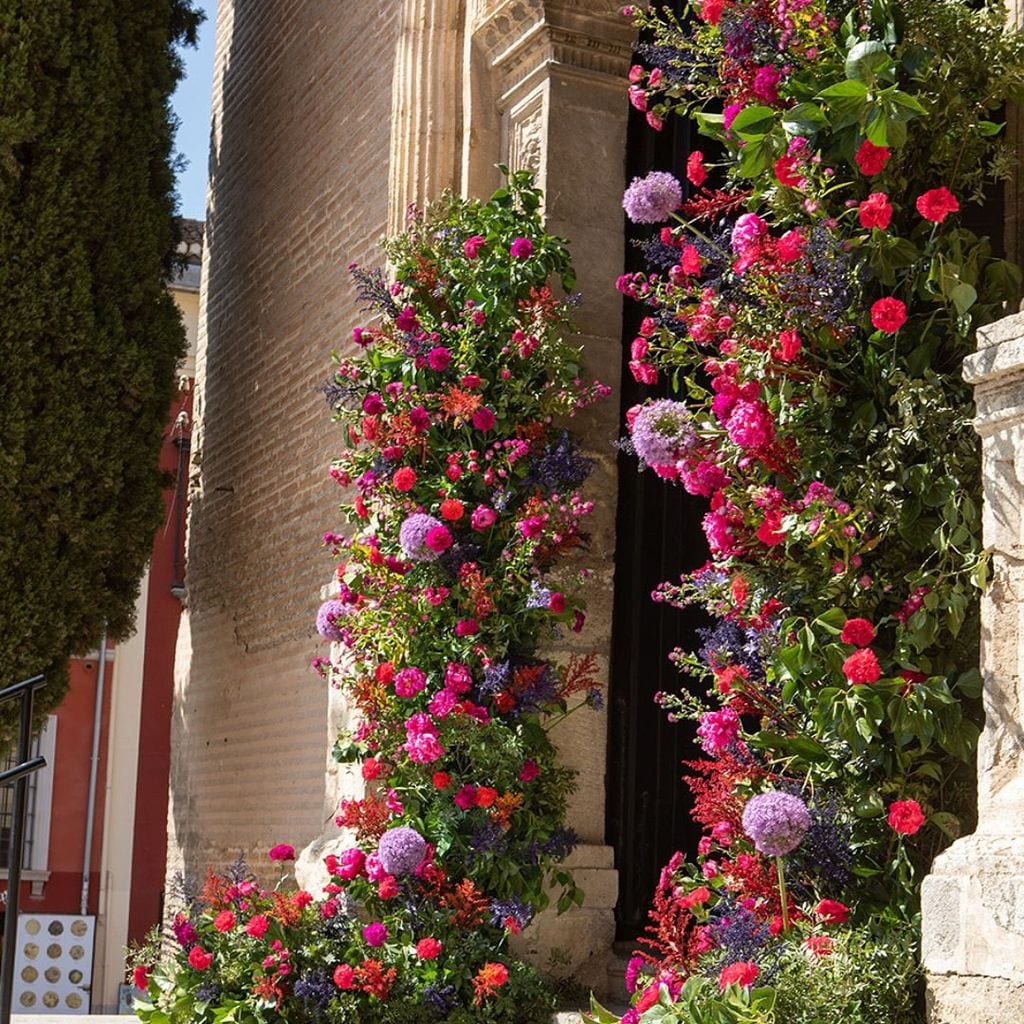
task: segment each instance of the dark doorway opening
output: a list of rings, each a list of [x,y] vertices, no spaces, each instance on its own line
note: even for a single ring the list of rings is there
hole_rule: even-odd
[[[681,762],[699,757],[692,722],[673,724],[653,699],[656,692],[676,690],[686,682],[667,658],[675,646],[694,651],[700,644],[696,631],[709,621],[699,609],[681,611],[652,602],[650,595],[656,585],[704,564],[709,552],[700,526],[707,502],[663,481],[650,472],[638,473],[635,456],[620,454],[609,722],[607,842],[614,847],[619,877],[619,899],[616,915],[618,940],[631,941],[642,931],[660,870],[677,849],[694,856],[699,833],[690,821],[691,795],[682,778]],[[655,169],[670,170],[682,181],[691,144],[689,123],[672,117],[661,132],[652,132],[639,112],[631,110],[627,136],[626,181]],[[659,389],[636,384],[628,368],[629,348],[644,312],[640,304],[628,299],[623,306],[622,423],[627,409],[659,393]],[[658,230],[627,224],[626,273],[645,269],[638,243]]]

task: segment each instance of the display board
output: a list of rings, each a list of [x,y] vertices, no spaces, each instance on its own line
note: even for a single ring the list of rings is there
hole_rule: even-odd
[[[13,998],[13,1012],[24,1014],[88,1014],[90,1006],[95,918],[90,916],[22,913],[19,917]]]

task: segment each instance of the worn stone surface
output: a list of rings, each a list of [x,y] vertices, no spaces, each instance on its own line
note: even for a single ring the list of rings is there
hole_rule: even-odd
[[[236,857],[240,849],[255,857],[278,841],[305,842],[323,822],[326,688],[307,668],[311,656],[322,651],[312,628],[321,584],[331,568],[319,545],[323,530],[337,526],[332,512],[337,489],[324,472],[339,440],[315,387],[330,374],[329,349],[342,346],[360,315],[345,267],[352,260],[378,264],[377,240],[386,228],[392,61],[400,4],[346,4],[343,16],[323,4],[286,0],[265,4],[223,0],[218,4],[210,163],[211,183],[197,363],[197,397],[188,534],[188,611],[179,634],[173,726],[169,872],[182,868],[199,875]]]
[[[992,579],[982,598],[981,669],[986,720],[978,751],[979,820],[976,834],[960,839],[937,858],[922,887],[922,959],[928,975],[929,1020],[934,1024],[984,1024],[1024,1019],[1024,808],[1024,711],[1022,693],[1024,590],[1024,375],[1024,316],[1018,313],[979,331],[979,352],[965,361],[964,377],[975,386],[977,409],[975,426],[982,439],[983,473],[983,536],[992,557]]]

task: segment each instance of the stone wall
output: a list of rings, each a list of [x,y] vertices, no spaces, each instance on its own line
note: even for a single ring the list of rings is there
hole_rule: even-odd
[[[241,849],[257,854],[280,840],[301,843],[321,829],[326,693],[307,665],[320,646],[312,627],[320,586],[332,567],[317,541],[325,529],[336,525],[332,511],[338,495],[325,470],[338,439],[316,386],[329,375],[329,350],[342,343],[358,316],[346,267],[351,259],[377,264],[376,241],[386,228],[392,57],[400,5],[296,1],[219,0],[210,158],[211,179],[197,365],[197,399],[188,537],[188,612],[179,634],[173,731],[169,871],[184,867],[194,873],[234,858]]]

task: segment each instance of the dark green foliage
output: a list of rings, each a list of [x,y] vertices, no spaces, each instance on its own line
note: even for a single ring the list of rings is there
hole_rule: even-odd
[[[193,43],[201,15],[188,0],[0,0],[0,686],[40,671],[49,677],[38,704],[51,708],[64,693],[67,657],[96,645],[104,628],[116,639],[130,633],[138,584],[163,513],[157,456],[185,338],[179,314],[163,285],[172,267],[177,238],[169,97],[182,73],[173,43]]]

